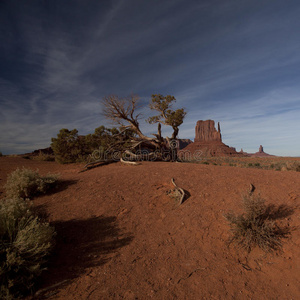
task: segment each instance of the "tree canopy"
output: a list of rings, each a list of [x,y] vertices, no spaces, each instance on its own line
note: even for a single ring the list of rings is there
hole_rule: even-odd
[[[141,131],[139,121],[141,117],[141,113],[137,113],[137,109],[139,108],[139,98],[137,95],[133,95],[123,98],[116,95],[111,95],[107,96],[102,99],[103,109],[103,115],[114,123],[121,125],[124,131],[129,129],[137,135],[131,139],[132,145],[130,150],[134,150],[138,145],[145,144],[153,147],[157,149],[170,148],[170,141],[178,138],[179,127],[183,122],[186,113],[183,107],[174,111],[173,105],[176,101],[175,97],[170,95],[164,96],[160,94],[153,94],[149,105],[150,109],[158,112],[158,114],[147,119],[150,124],[158,123],[157,133],[151,137],[147,136]],[[164,139],[161,134],[161,125],[171,126],[173,130],[171,138],[167,137]],[[177,159],[177,149],[173,149],[174,154],[171,154],[172,160]]]

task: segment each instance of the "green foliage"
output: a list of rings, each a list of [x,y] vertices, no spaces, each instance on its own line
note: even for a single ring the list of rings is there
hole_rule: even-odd
[[[58,179],[58,175],[53,174],[49,174],[46,176],[40,176],[38,172],[33,170],[24,168],[20,169],[18,168],[8,176],[7,182],[5,186],[6,192],[7,197],[12,198],[31,198],[36,195],[40,193],[45,193],[51,188],[55,185]]]
[[[44,269],[46,258],[53,246],[54,229],[34,215],[28,202],[18,198],[12,199],[4,199],[0,201],[0,299],[11,299],[22,296],[33,288],[35,281]]]
[[[106,151],[111,145],[115,143],[121,138],[122,138],[124,142],[120,144],[126,143],[133,135],[133,131],[127,130],[121,134],[117,128],[108,128],[101,126],[96,128],[93,134],[89,134],[85,136],[78,136],[78,132],[75,128],[71,131],[67,129],[61,129],[59,133],[56,138],[52,138],[52,142],[51,146],[54,152],[56,162],[63,163],[63,164],[68,163],[81,162],[86,160],[88,156],[96,150],[102,149],[102,151]]]
[[[81,160],[84,153],[84,145],[83,140],[79,138],[77,129],[70,130],[66,129],[61,129],[56,138],[52,138],[51,148],[53,149],[56,161],[60,163],[71,163]]]
[[[248,194],[243,197],[243,207],[246,212],[240,215],[236,215],[232,212],[225,215],[225,218],[229,221],[231,229],[232,236],[229,242],[233,242],[250,252],[256,245],[266,252],[270,252],[274,250],[280,250],[282,247],[281,238],[286,237],[289,232],[286,228],[279,228],[274,221],[269,218],[268,208],[265,204],[265,200],[259,196],[255,196],[252,194]]]
[[[159,112],[159,115],[155,116],[149,118],[148,121],[150,124],[156,123],[160,123],[166,125],[168,125],[172,127],[174,131],[172,138],[172,140],[176,138],[179,130],[178,128],[183,122],[184,118],[186,114],[185,110],[183,108],[175,110],[172,109],[172,104],[176,101],[175,97],[170,95],[164,96],[160,94],[155,94],[157,95],[152,95],[151,103],[150,104],[150,108]]]

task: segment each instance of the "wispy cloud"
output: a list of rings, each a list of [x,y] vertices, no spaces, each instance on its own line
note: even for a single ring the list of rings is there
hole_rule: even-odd
[[[145,105],[153,92],[176,95],[178,107],[184,106],[189,112],[179,134],[181,138],[194,138],[194,125],[198,119],[213,119],[221,122],[224,142],[238,148],[243,147],[245,151],[254,152],[262,142],[269,153],[285,155],[300,155],[299,122],[299,100],[300,60],[299,20],[300,6],[296,3],[289,6],[279,2],[244,1],[242,5],[234,1],[159,1],[144,2],[131,0],[127,1],[100,1],[84,5],[79,1],[72,1],[72,5],[66,2],[51,1],[49,5],[41,2],[16,5],[9,1],[3,1],[0,8],[0,24],[4,29],[0,34],[4,42],[0,46],[0,117],[0,127],[1,133],[0,150],[5,153],[21,153],[48,146],[51,138],[55,136],[61,128],[78,128],[81,134],[91,132],[100,124],[109,125],[102,117],[100,99],[111,92],[123,96],[133,93],[139,94]],[[156,129],[141,121],[142,128],[149,134]],[[150,112],[144,106],[144,116],[148,116]]]

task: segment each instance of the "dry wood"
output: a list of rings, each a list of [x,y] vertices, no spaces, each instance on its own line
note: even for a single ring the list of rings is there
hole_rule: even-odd
[[[174,178],[171,178],[171,180],[172,184],[176,187],[175,188],[179,190],[181,194],[181,199],[180,197],[179,205],[181,205],[184,199],[185,195],[185,193],[183,189],[179,187],[175,184]]]
[[[252,194],[255,190],[255,186],[252,184],[250,184],[250,186],[249,193]]]
[[[123,158],[121,158],[120,161],[125,164],[134,165],[139,165],[139,163],[137,162],[123,160]]]

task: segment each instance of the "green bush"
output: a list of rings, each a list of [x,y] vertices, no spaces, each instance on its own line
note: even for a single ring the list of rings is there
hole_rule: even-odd
[[[71,131],[67,129],[61,129],[57,136],[57,138],[52,138],[51,148],[53,149],[56,161],[63,164],[68,163],[72,163],[78,161],[83,155],[83,146],[81,142],[81,140],[78,135],[78,130],[74,129]]]
[[[0,201],[0,299],[11,299],[22,296],[32,289],[37,278],[45,268],[46,258],[53,246],[54,229],[34,215],[28,202],[18,198],[13,199],[4,199]]]
[[[281,239],[289,233],[286,228],[279,228],[274,221],[269,218],[268,209],[265,204],[265,200],[259,196],[255,196],[252,194],[248,194],[243,197],[243,206],[245,213],[240,215],[236,215],[232,212],[225,215],[225,217],[229,222],[231,228],[232,236],[229,241],[229,243],[235,242],[238,245],[245,249],[249,252],[256,246],[267,252],[275,250],[280,250],[282,247]]]
[[[7,198],[31,198],[36,195],[40,193],[45,193],[56,184],[58,179],[58,175],[53,174],[49,174],[46,176],[40,176],[38,172],[30,169],[27,169],[23,167],[23,169],[17,169],[10,174],[9,175],[5,186]]]

